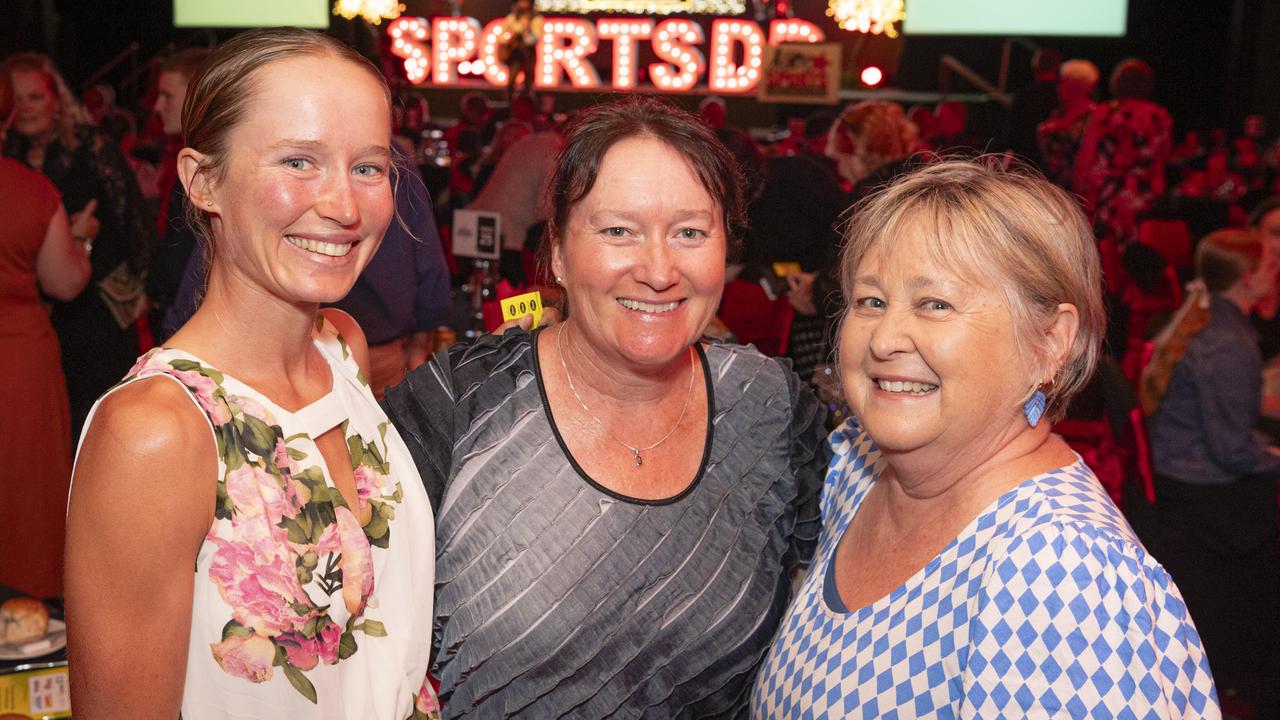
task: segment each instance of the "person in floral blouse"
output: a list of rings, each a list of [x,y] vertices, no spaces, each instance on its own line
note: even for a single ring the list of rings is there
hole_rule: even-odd
[[[1050,117],[1037,126],[1037,142],[1045,175],[1048,179],[1064,189],[1071,189],[1074,178],[1075,162],[1084,132],[1095,106],[1093,94],[1099,79],[1099,72],[1096,66],[1087,60],[1074,59],[1063,63],[1057,85],[1057,91],[1060,104]]]
[[[1109,84],[1114,99],[1096,107],[1085,129],[1075,167],[1074,191],[1083,199],[1095,222],[1122,243],[1136,237],[1138,223],[1165,193],[1165,169],[1172,143],[1172,119],[1165,108],[1149,100],[1154,86],[1154,73],[1146,61],[1130,58],[1120,63],[1112,73]]]
[[[368,351],[362,331],[348,315],[319,305],[343,298],[375,252],[394,214],[389,89],[376,68],[340,42],[316,32],[286,28],[245,32],[216,50],[190,84],[177,171],[188,195],[188,214],[212,256],[203,304],[166,345],[148,352],[91,410],[77,460],[68,512],[66,595],[72,697],[77,718],[134,717],[426,720],[439,717],[439,704],[427,675],[432,633],[434,562],[432,509],[408,450],[375,401],[368,385]]]

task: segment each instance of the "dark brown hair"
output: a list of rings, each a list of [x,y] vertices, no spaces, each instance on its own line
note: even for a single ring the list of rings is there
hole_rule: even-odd
[[[547,192],[549,215],[546,239],[541,248],[542,261],[547,266],[552,246],[563,241],[570,212],[592,189],[598,176],[603,159],[611,147],[622,140],[635,137],[649,137],[666,144],[689,163],[703,186],[722,210],[729,256],[737,254],[746,224],[746,213],[741,176],[735,159],[705,123],[695,116],[666,102],[648,96],[629,96],[621,100],[591,107],[576,117],[566,131],[566,143],[559,155]]]
[[[1149,64],[1139,59],[1132,58],[1121,61],[1114,69],[1110,77],[1109,84],[1112,93],[1116,98],[1127,99],[1149,99],[1154,89],[1154,72]]]

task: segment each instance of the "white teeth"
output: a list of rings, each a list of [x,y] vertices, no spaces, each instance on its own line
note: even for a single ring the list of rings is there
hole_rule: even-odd
[[[675,309],[679,305],[679,301],[662,304],[656,304],[648,303],[627,299],[618,299],[619,304],[631,310],[648,313],[656,313],[667,312]]]
[[[939,387],[932,384],[913,382],[877,380],[877,383],[881,390],[894,393],[905,393],[913,395],[924,395]]]
[[[292,245],[308,251],[333,257],[340,257],[344,256],[350,252],[354,246],[354,243],[343,243],[341,244],[329,243],[290,236],[285,237]]]

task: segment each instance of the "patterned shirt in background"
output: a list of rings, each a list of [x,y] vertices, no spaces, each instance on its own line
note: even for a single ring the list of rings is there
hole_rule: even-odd
[[[1121,242],[1135,239],[1138,224],[1165,193],[1165,169],[1172,143],[1172,120],[1166,109],[1150,101],[1135,99],[1120,99],[1099,105],[1094,111],[1085,130],[1076,164],[1075,192],[1083,198],[1096,224],[1102,224],[1113,237]]]
[[[1000,497],[918,573],[881,599],[851,613],[837,612],[824,595],[835,590],[829,570],[839,541],[879,471],[880,453],[856,423],[851,420],[831,435],[833,457],[822,497],[823,529],[815,560],[756,682],[751,709],[753,718],[993,718],[1000,717],[1145,718],[1222,717],[1204,649],[1179,592],[1164,569],[1150,557],[1082,461],[1029,479]]]
[[[1036,139],[1044,174],[1051,181],[1064,189],[1071,190],[1074,182],[1075,164],[1085,130],[1094,107],[1090,105],[1088,109],[1072,117],[1065,116],[1059,108],[1047,119],[1036,127]]]

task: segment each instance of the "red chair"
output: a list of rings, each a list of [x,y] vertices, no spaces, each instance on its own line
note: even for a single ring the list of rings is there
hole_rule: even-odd
[[[1177,270],[1189,270],[1192,266],[1192,240],[1190,230],[1186,222],[1179,220],[1146,220],[1139,226],[1138,241],[1156,250]]]
[[[771,300],[759,284],[734,279],[725,285],[719,312],[720,319],[734,334],[741,344],[754,344],[760,352],[772,356],[784,356],[787,352],[789,335],[794,316],[794,310],[786,296]]]
[[[1053,431],[1062,437],[1075,452],[1079,454],[1100,482],[1117,507],[1123,507],[1123,487],[1130,464],[1130,453],[1115,442],[1109,420],[1104,416],[1099,420],[1076,419],[1064,419],[1054,424]]]
[[[1137,452],[1136,465],[1139,477],[1142,483],[1144,494],[1149,503],[1155,503],[1156,497],[1153,476],[1153,468],[1150,453],[1147,429],[1144,415],[1140,406],[1131,410],[1129,414],[1130,425],[1133,433]]]

